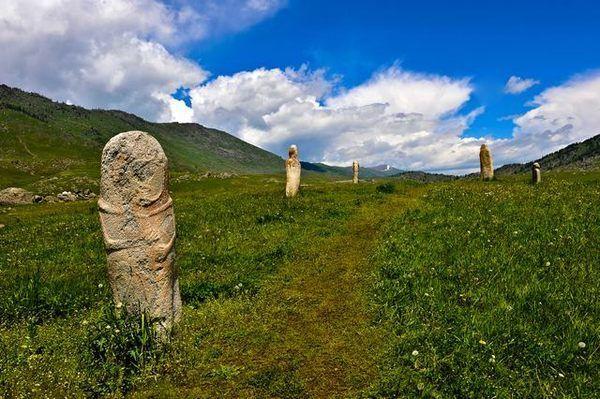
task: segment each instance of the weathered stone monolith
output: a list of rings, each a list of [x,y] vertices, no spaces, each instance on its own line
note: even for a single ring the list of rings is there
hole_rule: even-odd
[[[356,184],[358,183],[359,179],[359,162],[355,160],[354,162],[353,160],[352,170],[353,168],[353,183]]]
[[[532,166],[532,184],[537,184],[541,182],[541,168],[539,163],[535,162]]]
[[[481,145],[479,157],[480,157],[480,161],[481,179],[484,180],[492,180],[494,176],[493,162],[491,154],[487,144]]]
[[[108,275],[115,303],[122,304],[129,313],[139,314],[144,313],[154,320],[157,330],[163,338],[180,318],[181,306],[177,269],[174,263],[175,221],[169,189],[168,161],[158,141],[148,134],[140,131],[130,131],[115,136],[104,147],[101,163],[101,185],[99,203],[100,216],[108,262]]]
[[[289,148],[289,159],[285,161],[286,173],[286,197],[294,197],[298,192],[300,183],[301,169],[301,165],[298,159],[298,150],[296,145],[291,145]]]

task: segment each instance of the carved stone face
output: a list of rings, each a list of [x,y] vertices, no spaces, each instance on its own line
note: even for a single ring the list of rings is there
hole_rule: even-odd
[[[533,162],[532,168],[536,169],[540,169],[540,164],[536,162],[534,164]]]
[[[103,152],[102,162],[101,195],[104,201],[114,205],[129,204],[136,206],[145,207],[157,201],[163,193],[168,174],[167,167],[167,159],[159,143],[152,137],[141,132],[133,132],[133,144],[132,140],[132,134],[126,137],[121,134],[112,138],[106,146]]]

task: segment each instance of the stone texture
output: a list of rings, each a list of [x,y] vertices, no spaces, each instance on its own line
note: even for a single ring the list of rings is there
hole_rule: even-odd
[[[168,161],[158,141],[146,133],[132,130],[113,137],[104,147],[101,164],[101,188],[99,201],[100,217],[107,254],[109,279],[115,304],[121,303],[131,314],[144,312],[154,319],[160,333],[168,332],[181,317],[181,304],[177,269],[174,263],[175,222],[172,201],[169,191]]]
[[[66,202],[73,202],[77,200],[78,199],[77,195],[69,191],[64,191],[56,196],[59,201]]]
[[[300,184],[301,170],[301,165],[298,159],[298,150],[296,145],[292,145],[289,149],[289,159],[285,161],[286,173],[286,197],[290,198],[296,196],[298,192]]]
[[[492,180],[494,176],[493,161],[491,153],[487,145],[483,144],[480,149],[480,160],[481,180]]]
[[[541,182],[541,168],[539,163],[535,162],[532,166],[532,184],[537,184]]]
[[[352,170],[353,168],[353,183],[356,184],[359,182],[359,162],[355,160],[353,163]]]
[[[0,191],[0,205],[11,205],[28,204],[33,202],[34,197],[32,193],[25,190],[21,188],[10,187]]]

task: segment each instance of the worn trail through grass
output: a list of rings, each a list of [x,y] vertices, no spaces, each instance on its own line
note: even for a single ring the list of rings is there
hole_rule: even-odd
[[[350,220],[345,234],[332,237],[309,253],[304,261],[287,265],[280,276],[265,290],[265,298],[260,305],[272,315],[266,320],[286,320],[278,326],[279,339],[274,345],[270,345],[258,356],[272,359],[283,354],[295,354],[300,360],[296,373],[303,382],[308,393],[313,397],[345,397],[358,389],[366,387],[375,375],[374,357],[380,349],[385,332],[382,328],[373,324],[365,292],[369,286],[368,281],[372,274],[368,259],[371,249],[375,244],[381,225],[389,215],[401,212],[406,205],[405,198],[393,197],[378,208],[361,208],[358,215]]]
[[[300,259],[287,263],[265,283],[257,297],[249,304],[238,304],[234,309],[215,302],[207,304],[202,313],[210,320],[204,322],[211,325],[209,335],[218,331],[222,335],[211,343],[220,349],[219,362],[228,365],[221,368],[223,380],[218,383],[193,377],[188,387],[179,390],[178,394],[205,397],[281,397],[294,398],[351,397],[368,387],[377,374],[376,359],[383,349],[387,328],[373,323],[368,297],[373,268],[369,261],[369,256],[385,223],[392,217],[404,211],[416,203],[414,195],[387,195],[382,202],[362,205],[348,221],[342,233],[327,237],[317,237]],[[163,386],[165,392],[173,392],[173,386]],[[214,377],[214,370],[206,372]]]

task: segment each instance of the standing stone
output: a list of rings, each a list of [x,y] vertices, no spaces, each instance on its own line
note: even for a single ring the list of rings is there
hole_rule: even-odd
[[[355,160],[353,163],[352,170],[353,168],[353,183],[356,184],[358,183],[359,179],[359,162]]]
[[[541,182],[541,168],[539,164],[540,163],[535,162],[532,166],[532,184],[536,184]]]
[[[168,161],[158,141],[148,134],[140,131],[130,131],[115,136],[104,147],[101,164],[101,184],[99,201],[100,217],[108,261],[108,275],[115,303],[123,305],[128,312],[138,314],[144,313],[154,320],[158,332],[163,338],[180,319],[181,307],[177,268],[174,263],[175,222],[172,201],[169,191]]]
[[[493,162],[491,154],[487,144],[481,145],[479,157],[480,157],[480,161],[481,179],[485,181],[493,179],[494,175]]]
[[[285,161],[286,173],[286,197],[290,198],[296,196],[298,192],[300,183],[301,169],[301,165],[298,159],[298,150],[296,145],[291,145],[289,148],[289,159]]]

